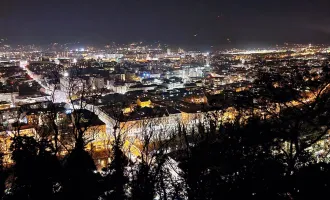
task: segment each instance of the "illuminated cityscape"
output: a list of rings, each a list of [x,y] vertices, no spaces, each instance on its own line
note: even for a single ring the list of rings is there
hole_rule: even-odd
[[[73,0],[46,3],[40,0],[32,0],[24,3],[14,0],[4,2],[4,7],[0,6],[0,42],[0,199],[9,200],[23,199],[34,200],[46,199],[127,200],[164,200],[263,199],[299,200],[324,198],[330,188],[330,53],[328,2],[287,1],[265,2],[256,0],[231,2],[211,0],[207,2],[191,0],[157,2],[147,0],[143,1],[111,2],[100,0],[93,2]]]

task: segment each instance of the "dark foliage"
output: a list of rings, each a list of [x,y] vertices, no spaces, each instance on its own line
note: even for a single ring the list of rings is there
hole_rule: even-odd
[[[6,187],[5,182],[6,184],[6,180],[8,176],[8,172],[4,165],[3,161],[4,157],[4,154],[0,152],[0,197],[1,199],[4,195]]]
[[[121,141],[118,139],[114,142],[112,150],[113,152],[113,157],[112,161],[109,166],[105,169],[102,170],[107,174],[104,178],[105,193],[103,197],[105,199],[127,199],[126,192],[129,181],[125,167],[129,165],[127,164],[129,163],[127,158],[124,154],[122,150],[122,145]]]
[[[19,136],[14,138],[11,148],[13,152],[12,157],[15,163],[13,167],[13,181],[10,193],[5,199],[54,199],[55,195],[54,189],[59,182],[60,173],[60,164],[56,156],[49,151],[51,146],[48,141],[43,141],[37,142],[34,138],[25,136]]]
[[[82,149],[76,148],[68,155],[64,162],[64,171],[62,183],[63,183],[63,189],[61,195],[61,199],[85,199],[87,200],[98,199],[101,193],[100,186],[100,175],[97,173],[95,164],[89,153]]]

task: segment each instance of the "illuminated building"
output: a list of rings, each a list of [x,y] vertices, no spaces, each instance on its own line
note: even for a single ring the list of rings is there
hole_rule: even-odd
[[[126,79],[126,77],[124,73],[116,73],[115,71],[111,73],[109,73],[109,77],[111,80],[120,81],[125,81]]]
[[[11,105],[9,102],[3,101],[1,102],[0,103],[0,110],[3,110],[8,109],[12,106]]]
[[[17,92],[4,92],[6,93],[1,93],[0,96],[0,102],[8,102],[12,105],[14,105],[16,103],[16,99],[19,95],[19,93]]]
[[[141,81],[141,78],[134,73],[127,73],[125,74],[126,78],[126,81],[139,81],[137,82]]]
[[[101,89],[105,88],[105,82],[103,77],[90,77],[89,79],[89,83],[92,87],[92,89]]]
[[[191,95],[186,97],[185,96],[184,101],[188,103],[199,104],[206,104],[208,103],[207,98],[205,95]]]
[[[125,83],[121,82],[116,82],[108,80],[107,81],[107,88],[114,91],[115,93],[124,94],[127,92],[127,85]]]
[[[167,50],[167,54],[168,56],[172,55],[171,51],[172,50],[168,48]]]
[[[128,89],[128,91],[142,91],[140,90],[144,91],[153,90],[157,87],[159,87],[155,84],[149,85],[138,84],[136,85],[130,86]]]
[[[152,103],[150,99],[146,98],[138,98],[137,101],[137,105],[141,107],[151,107],[152,105]]]

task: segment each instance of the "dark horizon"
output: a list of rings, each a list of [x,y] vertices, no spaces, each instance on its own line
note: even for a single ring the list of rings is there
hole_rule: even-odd
[[[132,42],[143,41],[154,42],[159,41],[164,44],[173,45],[183,47],[203,48],[232,46],[237,47],[263,47],[286,43],[330,43],[330,29],[328,25],[330,21],[330,15],[327,10],[330,6],[330,2],[321,0],[314,2],[293,0],[289,2],[284,0],[270,1],[253,0],[248,2],[244,0],[209,0],[205,2],[198,0],[167,1],[135,0],[117,1],[96,0],[92,2],[85,0],[59,0],[55,2],[48,2],[40,0],[21,1],[17,0],[3,0],[0,7],[0,38],[8,38],[8,42],[14,44],[34,44],[43,45],[56,42],[63,43],[78,41],[84,44],[90,44],[101,45],[113,42],[126,44]]]

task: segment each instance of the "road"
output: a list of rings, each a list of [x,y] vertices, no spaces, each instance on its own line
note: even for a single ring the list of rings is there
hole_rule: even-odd
[[[41,80],[39,80],[39,79],[36,74],[35,74],[25,66],[26,67],[23,67],[29,76],[41,86],[45,89],[45,93],[49,95],[53,94],[52,93],[52,92],[49,87],[43,84]]]

